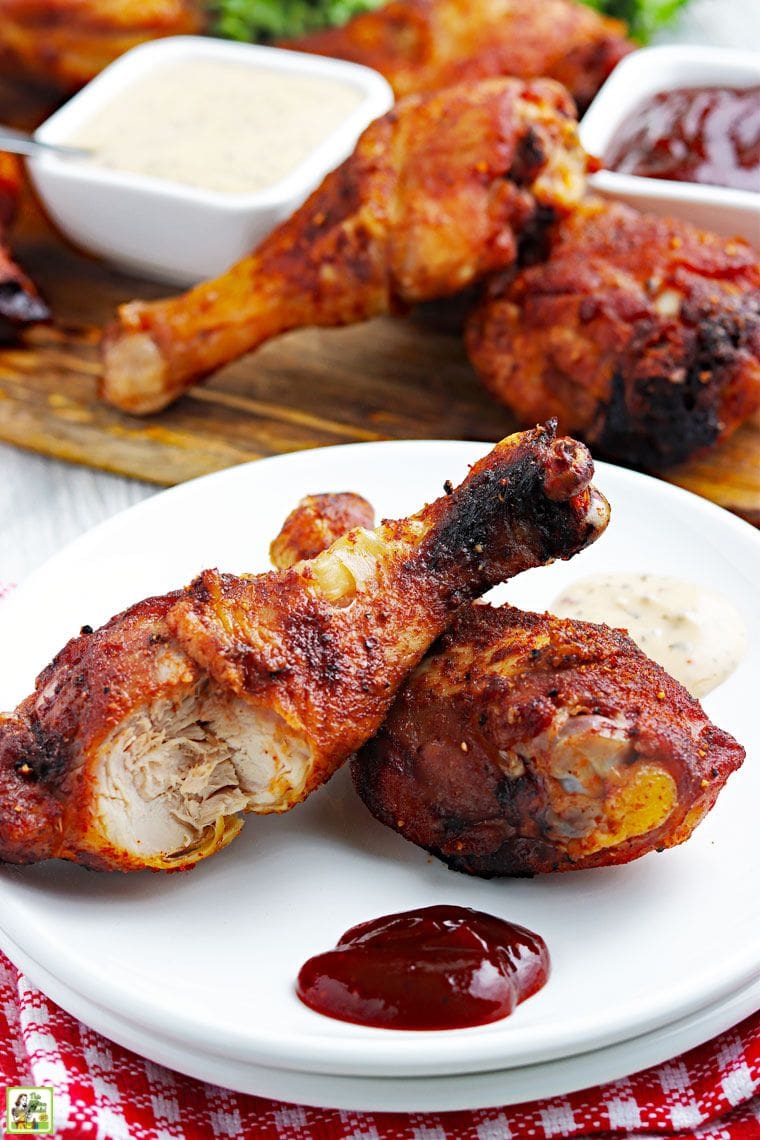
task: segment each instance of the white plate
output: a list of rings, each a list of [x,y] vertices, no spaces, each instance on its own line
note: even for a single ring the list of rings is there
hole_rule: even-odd
[[[704,702],[712,716],[747,745],[751,756],[692,840],[681,848],[624,867],[528,880],[484,882],[457,875],[372,820],[355,798],[345,772],[286,817],[252,818],[235,844],[187,875],[99,875],[57,863],[0,872],[0,925],[28,959],[108,1014],[191,1051],[200,1050],[239,1063],[348,1076],[425,1076],[501,1069],[571,1056],[653,1031],[735,993],[754,976],[758,968],[760,851],[755,838],[759,783],[754,706],[759,644],[755,636],[752,649],[733,676]],[[35,671],[84,623],[97,624],[133,599],[183,583],[206,564],[233,571],[265,568],[269,541],[296,500],[309,491],[354,489],[370,497],[382,515],[405,514],[438,493],[445,478],[459,479],[486,444],[399,442],[310,451],[236,468],[174,489],[132,509],[86,535],[43,567],[0,609],[0,707],[10,707],[29,690]],[[363,918],[439,902],[469,905],[508,917],[543,934],[554,958],[551,982],[506,1021],[471,1030],[420,1034],[373,1030],[323,1018],[298,1003],[292,985],[301,963]],[[686,576],[729,595],[755,629],[760,625],[753,581],[757,573],[758,537],[747,525],[694,496],[634,473],[599,464],[598,482],[614,505],[609,533],[576,560],[526,574],[506,591],[517,604],[540,608],[577,575],[623,568]]]
[[[4,948],[37,987],[73,1015],[108,1038],[141,1055],[191,1077],[245,1093],[319,1107],[364,1112],[384,1111],[411,1112],[470,1110],[518,1104],[535,1099],[560,1096],[621,1078],[663,1062],[699,1045],[741,1021],[760,1008],[760,978],[753,981],[733,995],[652,1032],[604,1048],[553,1061],[495,1071],[457,1075],[399,1078],[334,1076],[267,1067],[218,1057],[211,1053],[178,1045],[101,1009],[96,1003],[66,988],[51,975],[28,960],[6,937]]]

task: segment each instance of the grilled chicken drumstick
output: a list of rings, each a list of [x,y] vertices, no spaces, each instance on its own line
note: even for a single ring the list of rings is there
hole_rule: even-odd
[[[268,237],[257,250],[220,277],[178,297],[152,303],[134,302],[122,306],[104,341],[103,397],[118,408],[135,413],[156,412],[214,370],[287,330],[311,325],[332,326],[358,322],[407,304],[456,293],[473,281],[514,262],[517,235],[544,206],[563,213],[582,194],[587,160],[578,143],[571,101],[564,90],[552,82],[494,79],[404,101],[364,131],[352,156],[327,178],[303,206]]]
[[[400,690],[379,732],[362,747],[351,767],[356,788],[371,812],[382,822],[459,870],[482,876],[519,875],[619,864],[685,840],[712,806],[729,775],[744,761],[744,749],[707,719],[700,705],[619,629],[475,603],[463,608]],[[301,540],[313,551],[321,515],[327,532],[334,534],[346,509],[372,510],[359,496],[319,495],[305,498],[290,515],[272,546],[272,559],[281,568],[297,561]]]
[[[378,734],[359,751],[351,770],[360,797],[378,819],[457,870],[486,877],[561,871],[619,864],[685,841],[714,803],[727,778],[742,764],[745,749],[709,720],[699,703],[621,631],[594,624],[479,604],[465,607],[401,690]]]
[[[60,857],[104,869],[183,868],[226,845],[241,828],[238,812],[284,812],[303,799],[377,730],[397,690],[460,605],[507,577],[556,558],[568,558],[594,540],[607,526],[608,504],[590,485],[592,462],[584,446],[555,436],[551,425],[505,439],[473,467],[461,486],[409,518],[384,523],[374,531],[355,529],[317,557],[286,570],[244,579],[208,569],[185,590],[141,602],[98,629],[73,639],[39,677],[35,692],[0,722],[0,859],[20,863]]]
[[[6,231],[14,219],[21,190],[21,166],[14,156],[0,152],[0,342],[8,338],[21,326],[48,319],[50,315],[49,309],[37,292],[33,284],[13,260],[5,242]]]
[[[200,32],[205,25],[204,5],[198,0],[0,0],[0,69],[3,73],[35,81],[38,85],[70,91],[82,86],[125,51],[144,41],[165,36]]]
[[[625,26],[571,0],[544,0],[530,5],[521,0],[399,0],[355,17],[344,26],[326,29],[283,44],[294,49],[345,59],[377,69],[387,78],[398,97],[500,74],[524,78],[544,76],[563,82],[583,110],[616,64],[634,45],[625,39]]]
[[[523,270],[515,280],[495,286],[470,319],[466,337],[470,358],[489,391],[527,425],[546,415],[558,416],[561,430],[583,437],[598,453],[631,465],[655,470],[681,461],[724,438],[760,406],[760,264],[757,253],[743,240],[722,238],[681,221],[642,214],[623,205],[589,199],[551,232],[548,262]]]

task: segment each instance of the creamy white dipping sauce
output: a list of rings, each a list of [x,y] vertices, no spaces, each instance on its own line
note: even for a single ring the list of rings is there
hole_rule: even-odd
[[[198,59],[173,62],[146,74],[104,106],[65,141],[96,151],[89,162],[227,194],[250,193],[267,189],[288,175],[358,107],[364,96],[358,88],[327,76],[308,75],[217,60]]]
[[[558,616],[606,624],[613,627],[626,629],[637,645],[696,697],[702,696],[714,689],[733,672],[746,650],[746,631],[739,613],[726,598],[691,582],[649,574],[610,573],[581,578],[560,594],[549,608]]]

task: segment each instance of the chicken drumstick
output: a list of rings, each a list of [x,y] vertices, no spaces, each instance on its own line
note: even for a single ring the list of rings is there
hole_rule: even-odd
[[[377,69],[388,79],[397,97],[497,75],[531,78],[542,75],[559,81],[568,88],[583,111],[616,63],[635,46],[625,39],[625,26],[571,0],[544,0],[530,5],[521,0],[397,0],[355,17],[344,26],[325,29],[282,45],[294,49],[344,59]]]
[[[332,326],[358,322],[408,304],[453,294],[490,272],[514,263],[518,233],[543,206],[562,213],[576,203],[583,191],[587,160],[578,143],[571,99],[553,82],[494,79],[404,101],[364,131],[351,158],[327,177],[320,188],[252,254],[222,276],[176,298],[150,303],[133,302],[120,307],[117,323],[105,334],[102,395],[122,410],[140,414],[157,411],[214,370],[287,330],[311,325]]]
[[[221,848],[239,832],[238,812],[284,812],[299,802],[376,732],[397,690],[458,607],[507,577],[555,558],[568,558],[598,537],[608,523],[608,503],[589,485],[593,469],[587,449],[571,440],[557,439],[551,425],[505,439],[471,470],[461,486],[409,518],[384,523],[374,531],[355,529],[317,557],[286,570],[244,579],[209,569],[185,590],[140,602],[93,633],[88,629],[71,641],[39,677],[35,692],[0,722],[0,859],[20,863],[60,857],[103,869],[184,868]]]
[[[655,470],[681,461],[724,438],[760,406],[760,263],[756,252],[743,240],[722,238],[683,221],[643,214],[621,204],[589,200],[551,231],[549,261],[524,270],[513,280],[491,286],[490,294],[470,318],[467,333],[468,354],[487,388],[526,425],[545,415],[557,415],[562,430],[582,436],[598,453],[627,464]]]
[[[685,840],[712,806],[729,775],[743,762],[744,750],[730,736],[710,723],[700,705],[622,632],[605,626],[478,604],[462,607],[449,627],[401,689],[377,735],[365,744],[351,766],[356,789],[375,817],[456,869],[481,876],[520,875],[619,864]],[[302,542],[313,551],[320,515],[326,531],[334,533],[345,512],[372,509],[360,496],[321,495],[305,498],[290,515],[272,546],[272,560],[281,568],[296,562]]]
[[[0,0],[0,73],[35,81],[42,86],[71,91],[85,84],[121,54],[142,42],[165,36],[196,33],[204,30],[206,19],[202,0]]]
[[[366,806],[382,822],[442,859],[453,869],[480,876],[521,875],[619,864],[685,841],[712,806],[729,776],[744,761],[744,749],[729,735],[711,723],[698,702],[622,632],[600,625],[525,612],[509,607],[466,606],[400,692],[378,734],[359,751],[352,768],[355,785]]]

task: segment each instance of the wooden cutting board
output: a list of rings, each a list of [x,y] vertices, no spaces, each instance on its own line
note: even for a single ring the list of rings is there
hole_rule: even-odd
[[[123,299],[158,297],[166,288],[120,274],[70,248],[54,233],[30,198],[14,236],[14,249],[53,307],[56,325],[30,331],[22,345],[0,349],[0,440],[52,456],[165,485],[169,485],[241,462],[286,451],[347,442],[405,438],[445,438],[495,441],[516,428],[508,412],[486,396],[467,361],[459,338],[410,320],[383,319],[342,330],[309,330],[288,335],[229,367],[159,415],[144,419],[126,416],[100,403],[96,396],[99,330]],[[713,500],[760,525],[760,415],[705,457],[665,473],[663,477]],[[0,118],[30,121],[36,111],[6,96],[0,84]]]

